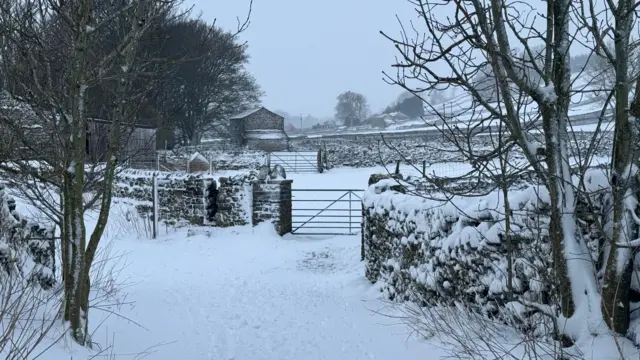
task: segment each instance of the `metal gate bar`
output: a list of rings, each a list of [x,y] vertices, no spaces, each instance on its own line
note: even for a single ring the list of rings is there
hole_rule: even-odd
[[[286,170],[294,173],[311,172],[319,172],[317,161],[318,156],[316,152],[301,153],[294,151],[290,152],[275,152],[267,154],[270,158],[269,162],[273,165],[277,164],[282,166]]]
[[[294,205],[292,211],[292,234],[305,235],[355,235],[361,231],[362,212],[361,211],[361,197],[358,193],[362,193],[362,190],[349,189],[292,189],[292,201]],[[336,197],[326,198],[319,198],[318,195],[314,196],[313,192],[318,193],[336,193]],[[316,207],[310,206],[303,208],[296,208],[295,203],[307,204],[312,203],[321,203]],[[305,232],[306,229],[324,229],[324,232],[318,231]],[[297,194],[307,193],[306,197]],[[305,211],[311,213],[300,213]]]

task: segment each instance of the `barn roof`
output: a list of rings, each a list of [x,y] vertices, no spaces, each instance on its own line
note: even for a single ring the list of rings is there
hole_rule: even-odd
[[[243,112],[238,114],[231,117],[230,116],[230,120],[236,120],[243,119],[261,110],[264,110],[270,113],[282,118],[283,117],[269,110],[264,107],[258,107]]]
[[[242,112],[231,117],[230,118],[231,120],[242,119],[254,113],[263,108],[264,107],[258,107],[260,108],[255,108]]]

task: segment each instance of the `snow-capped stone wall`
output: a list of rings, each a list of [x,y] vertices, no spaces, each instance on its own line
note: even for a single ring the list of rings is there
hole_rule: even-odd
[[[496,193],[481,197],[467,198],[455,198],[450,202],[432,200],[399,192],[397,180],[383,179],[370,185],[363,197],[363,253],[366,277],[373,283],[381,282],[381,288],[389,299],[397,301],[411,301],[422,305],[451,304],[461,301],[483,314],[496,315],[499,309],[504,308],[508,300],[508,253],[504,233],[505,225],[501,195]],[[513,266],[512,294],[517,298],[546,303],[553,290],[547,286],[553,281],[545,281],[551,274],[550,245],[548,239],[548,194],[542,187],[530,186],[524,189],[510,191],[509,198],[512,209],[511,238]],[[594,250],[594,260],[597,259],[597,244],[599,237],[593,212],[580,211],[579,216],[583,223],[582,229],[586,240]]]
[[[164,151],[160,152],[160,161],[161,165],[174,170],[186,170],[189,158],[196,152],[211,162],[214,171],[240,170],[249,169],[256,169],[266,163],[266,152],[243,149],[230,145],[228,141],[222,141],[199,146],[180,147],[170,151]]]
[[[289,150],[294,151],[322,151],[325,162],[329,167],[349,167],[362,168],[395,163],[399,160],[405,163],[421,165],[424,160],[429,164],[440,162],[465,161],[453,145],[444,141],[442,136],[434,135],[427,136],[387,137],[383,138],[378,134],[363,136],[345,134],[344,138],[340,137],[330,138],[310,138],[294,137],[289,140]],[[221,139],[197,146],[182,147],[161,153],[161,163],[166,163],[174,169],[184,169],[190,155],[197,152],[210,159],[216,171],[224,170],[257,169],[266,162],[266,152],[235,145],[228,139]],[[470,145],[476,151],[484,149],[493,150],[497,141],[486,134],[470,138]],[[595,156],[609,156],[612,145],[612,137],[610,133],[604,133],[598,137],[598,146],[595,150]],[[573,149],[587,149],[593,133],[578,133],[575,136]]]
[[[401,138],[388,138],[382,139],[379,135],[375,137],[369,136],[365,137],[329,138],[325,139],[321,138],[292,138],[290,142],[291,149],[297,151],[314,151],[320,149],[326,152],[326,157],[329,165],[333,167],[351,167],[360,168],[391,164],[400,160],[404,163],[421,164],[424,160],[428,163],[459,161],[463,161],[459,151],[450,143],[444,141],[441,136],[420,136]],[[484,149],[491,150],[495,149],[496,139],[492,140],[490,136],[483,135],[470,138],[470,145],[476,151]],[[600,136],[598,145],[595,156],[610,156],[610,151],[612,144],[612,136],[608,133]],[[576,133],[577,144],[573,149],[586,149],[591,140],[590,133]]]
[[[55,241],[53,229],[45,227],[28,220],[16,212],[15,200],[5,192],[4,186],[0,185],[0,281],[4,281],[4,276],[20,276],[26,281],[38,285],[44,289],[49,289],[56,283],[55,274]]]
[[[224,227],[239,226],[251,224],[256,225],[265,221],[272,221],[278,233],[282,235],[291,231],[292,196],[291,191],[292,180],[281,179],[262,182],[258,181],[258,172],[253,171],[230,177],[218,177],[209,174],[167,173],[156,173],[158,177],[159,220],[169,225],[206,225]],[[154,173],[145,171],[123,171],[118,177],[115,193],[118,198],[132,199],[138,202],[137,209],[144,217],[152,217],[152,186]]]
[[[386,144],[379,139],[366,138],[357,140],[335,139],[328,140],[308,139],[303,140],[297,139],[291,141],[290,145],[293,150],[300,151],[312,151],[322,149],[327,163],[331,167],[350,167],[361,168],[394,163],[400,159],[404,163],[420,164],[424,160],[429,162],[450,160],[455,162],[459,157],[453,151],[447,152],[437,139],[429,138],[412,138],[388,140]],[[431,145],[425,148],[425,144]]]
[[[206,217],[206,203],[212,199],[205,199],[205,190],[214,179],[202,174],[195,174],[160,172],[157,176],[159,203],[159,220],[169,225],[204,224]],[[152,217],[153,185],[153,173],[144,171],[124,171],[118,175],[115,196],[137,200],[141,203],[137,206],[139,212]]]
[[[252,172],[229,178],[216,179],[216,176],[204,173],[157,172],[158,180],[159,212],[159,220],[169,225],[206,225],[231,226],[235,224],[245,224],[250,222],[250,212],[246,210],[250,204],[246,194],[256,173]],[[138,200],[138,211],[146,216],[151,216],[152,212],[153,190],[153,172],[128,170],[118,174],[115,192],[116,197]]]

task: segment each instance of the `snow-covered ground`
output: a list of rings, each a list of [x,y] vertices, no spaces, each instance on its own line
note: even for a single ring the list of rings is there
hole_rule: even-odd
[[[335,237],[321,240],[298,237],[279,238],[267,223],[256,228],[211,229],[210,236],[200,235],[186,238],[186,232],[174,233],[155,241],[128,238],[120,234],[113,237],[116,251],[126,253],[127,265],[120,274],[120,279],[126,279],[127,305],[106,311],[91,309],[91,327],[100,326],[94,335],[94,342],[113,343],[116,359],[137,359],[140,354],[149,353],[148,359],[168,360],[181,359],[197,360],[264,359],[386,359],[398,357],[402,359],[437,359],[444,353],[433,345],[410,338],[408,330],[392,319],[374,313],[385,305],[377,299],[378,293],[364,277],[360,259],[359,236]],[[44,359],[84,359],[86,355],[78,350],[73,354],[58,344]]]
[[[112,210],[112,220],[102,246],[105,250],[97,261],[109,258],[108,267],[118,277],[99,286],[106,291],[90,312],[90,327],[94,330],[93,341],[98,344],[92,351],[70,345],[69,341],[56,342],[40,359],[51,360],[80,359],[227,360],[400,359],[439,359],[450,354],[435,340],[418,339],[400,319],[383,315],[393,313],[381,298],[378,288],[365,280],[363,264],[360,260],[360,236],[277,236],[269,223],[257,227],[203,228],[162,231],[158,240],[141,239],[118,215],[125,205],[116,205]],[[370,174],[388,171],[383,167],[362,169],[335,169],[322,174],[290,174],[294,189],[334,188],[345,189],[365,189]],[[457,171],[462,168],[454,164],[438,164],[437,172]],[[94,220],[90,215],[86,221],[90,228]],[[401,172],[408,173],[412,167],[404,166]],[[51,338],[59,337],[59,332],[53,332]]]
[[[90,327],[94,329],[93,340],[103,347],[110,345],[98,358],[118,359],[259,360],[346,359],[437,359],[447,354],[435,344],[411,336],[409,330],[396,319],[377,314],[387,305],[379,299],[378,290],[364,278],[363,264],[360,260],[360,236],[340,236],[310,237],[290,235],[280,238],[269,223],[257,227],[217,228],[198,228],[194,236],[187,236],[187,230],[161,232],[161,238],[154,240],[136,238],[129,228],[114,216],[103,245],[110,243],[111,264],[117,269],[117,286],[123,293],[113,292],[114,299],[103,300],[103,305],[90,311]],[[384,168],[372,169],[340,169],[323,174],[291,174],[296,188],[339,187],[365,189],[369,174]],[[62,342],[54,345],[40,360],[85,359],[94,354]],[[112,215],[123,210],[115,206]],[[122,303],[117,308],[107,303]],[[94,220],[87,218],[89,226]]]

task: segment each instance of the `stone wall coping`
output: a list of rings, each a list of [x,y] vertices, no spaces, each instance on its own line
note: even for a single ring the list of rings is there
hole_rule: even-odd
[[[291,184],[293,181],[293,179],[282,179],[280,180],[270,180],[265,183],[267,184]]]

